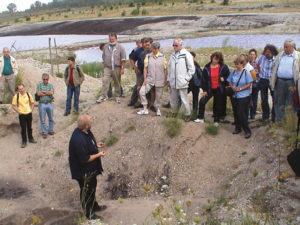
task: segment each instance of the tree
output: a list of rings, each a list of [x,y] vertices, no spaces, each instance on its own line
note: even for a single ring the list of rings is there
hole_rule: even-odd
[[[41,8],[42,4],[40,1],[35,1],[34,5],[36,9],[37,9]]]
[[[17,7],[15,3],[12,3],[8,4],[7,8],[10,13],[13,13],[17,11]]]

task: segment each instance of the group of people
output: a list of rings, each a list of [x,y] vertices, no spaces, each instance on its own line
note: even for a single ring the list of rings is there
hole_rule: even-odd
[[[222,52],[216,52],[212,53],[209,61],[202,69],[196,60],[196,54],[184,48],[182,39],[176,38],[173,42],[173,51],[168,60],[160,49],[160,43],[155,41],[151,38],[143,38],[137,42],[137,46],[129,55],[130,64],[136,75],[136,82],[128,106],[138,108],[137,115],[149,115],[149,109],[155,111],[157,116],[161,116],[163,90],[168,90],[169,96],[169,104],[173,113],[182,112],[186,121],[192,120],[197,123],[204,123],[206,103],[213,97],[213,118],[215,127],[226,120],[228,99],[232,106],[235,126],[233,134],[244,132],[244,138],[251,138],[251,131],[248,120],[256,117],[257,102],[259,92],[261,97],[262,121],[270,119],[274,122],[280,122],[284,119],[286,107],[292,106],[292,99],[295,94],[299,96],[298,90],[300,63],[300,55],[293,40],[286,40],[280,53],[274,45],[267,44],[259,57],[256,49],[252,49],[246,54],[240,54],[234,60],[235,68],[231,69],[226,65]],[[32,134],[32,112],[37,100],[40,120],[40,131],[43,138],[54,134],[53,104],[54,98],[54,87],[49,81],[49,77],[47,73],[42,74],[42,81],[38,83],[34,97],[26,91],[24,84],[17,84],[17,94],[15,94],[15,79],[18,72],[18,66],[16,60],[11,56],[8,48],[3,48],[3,55],[0,59],[0,103],[3,103],[4,89],[4,84],[8,84],[9,93],[13,96],[12,107],[18,113],[21,131],[23,149],[28,143],[37,143]],[[80,197],[87,218],[94,218],[94,212],[103,209],[95,200],[95,194],[97,182],[96,176],[102,172],[101,157],[105,156],[105,151],[99,151],[103,144],[97,144],[96,140],[91,131],[91,117],[87,115],[80,115],[78,122],[78,126],[72,134],[69,147],[69,156],[72,178],[77,180],[81,191]],[[110,33],[109,42],[100,46],[104,67],[103,82],[100,96],[96,102],[101,103],[114,96],[117,103],[120,103],[120,97],[124,96],[124,91],[121,85],[121,78],[124,73],[126,58],[125,48],[119,43],[115,33]],[[68,116],[71,112],[73,95],[74,96],[73,113],[79,113],[79,105],[80,87],[84,80],[84,74],[79,65],[75,64],[75,59],[72,55],[68,60],[68,64],[65,70],[64,79],[67,88],[67,96],[64,116]],[[191,108],[188,96],[188,92],[192,92],[193,99]],[[273,103],[271,111],[269,104],[269,92]],[[90,196],[85,196],[87,191]]]
[[[244,130],[246,139],[251,137],[251,131],[248,124],[248,119],[254,119],[256,115],[258,96],[260,92],[261,100],[262,116],[261,120],[265,121],[270,119],[274,122],[279,122],[283,120],[286,107],[292,104],[292,99],[298,85],[299,73],[299,53],[293,40],[285,40],[284,49],[280,54],[274,45],[267,44],[259,57],[256,49],[252,49],[246,54],[239,54],[234,61],[235,68],[231,69],[225,64],[222,52],[215,52],[210,56],[210,60],[202,69],[195,59],[197,55],[183,47],[183,40],[179,38],[174,39],[173,44],[174,51],[168,61],[160,49],[160,42],[154,42],[152,38],[144,38],[136,42],[137,46],[129,55],[130,64],[136,75],[136,81],[128,106],[143,108],[136,113],[140,115],[149,115],[149,109],[155,111],[157,116],[161,116],[161,100],[164,88],[168,86],[169,96],[169,103],[173,113],[177,113],[180,109],[184,115],[184,119],[188,121],[192,119],[197,123],[204,123],[205,113],[205,107],[208,101],[213,97],[213,111],[214,125],[218,126],[220,122],[228,122],[225,118],[227,114],[227,100],[229,99],[233,109],[235,129],[232,134],[237,134]],[[113,79],[116,102],[120,103],[121,77],[124,72],[124,68],[126,57],[125,49],[117,40],[117,35],[113,33],[109,35],[109,42],[100,47],[103,53],[104,74],[102,92],[96,103],[100,103],[108,99],[109,87]],[[191,109],[188,97],[188,92],[192,92],[193,100]],[[272,97],[272,111],[269,105],[269,93]]]

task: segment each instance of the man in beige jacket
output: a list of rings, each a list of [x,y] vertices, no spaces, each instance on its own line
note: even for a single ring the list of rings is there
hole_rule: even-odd
[[[117,42],[117,35],[116,33],[113,33],[109,34],[109,43],[104,46],[103,51],[102,57],[103,61],[104,69],[103,81],[101,95],[97,101],[95,102],[100,103],[108,99],[107,92],[108,94],[109,86],[112,79],[114,82],[116,102],[120,104],[120,100],[119,98],[121,90],[121,75],[124,74],[124,68],[126,57],[126,55],[125,48]]]

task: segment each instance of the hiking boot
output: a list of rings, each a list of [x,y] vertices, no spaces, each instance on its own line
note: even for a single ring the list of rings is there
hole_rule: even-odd
[[[136,113],[139,115],[148,115],[149,113],[148,109],[143,109],[139,111]]]
[[[94,204],[93,211],[96,212],[103,211],[108,208],[107,207],[106,205],[102,205]]]
[[[196,123],[204,123],[204,119],[202,119],[197,118],[197,119],[193,121]]]
[[[43,133],[42,136],[45,140],[47,138],[47,134]]]
[[[134,103],[130,102],[127,104],[127,106],[132,107],[135,105]]]
[[[171,108],[170,102],[169,102],[166,104],[161,105],[165,108]]]
[[[100,103],[105,101],[109,98],[102,96],[101,95],[98,99],[97,101],[96,99],[96,103]]]
[[[71,112],[66,112],[62,115],[64,116],[68,116],[70,113]]]
[[[161,116],[161,112],[159,108],[157,108],[156,113],[157,116]]]
[[[236,134],[242,133],[241,132],[241,130],[238,130],[236,129],[231,133],[235,135]]]
[[[27,142],[22,142],[21,147],[21,148],[25,148],[27,144],[25,143]]]
[[[251,137],[251,133],[247,133],[244,135],[245,139],[249,139]]]
[[[140,103],[136,103],[134,106],[134,108],[142,108],[144,106]]]
[[[93,213],[92,215],[88,216],[87,215],[87,220],[94,220],[101,219],[102,221],[103,218]]]
[[[33,138],[29,140],[29,143],[33,143],[34,144],[38,142]]]
[[[191,120],[191,116],[184,116],[183,120],[186,122],[190,122]]]
[[[54,135],[55,133],[52,131],[47,134],[51,135]]]

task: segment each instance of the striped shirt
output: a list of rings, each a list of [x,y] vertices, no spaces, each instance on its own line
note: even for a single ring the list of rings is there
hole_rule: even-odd
[[[270,79],[272,72],[272,68],[274,61],[274,57],[271,59],[267,59],[266,56],[262,55],[261,55],[258,60],[257,63],[258,64],[260,68],[259,77],[265,79]]]

